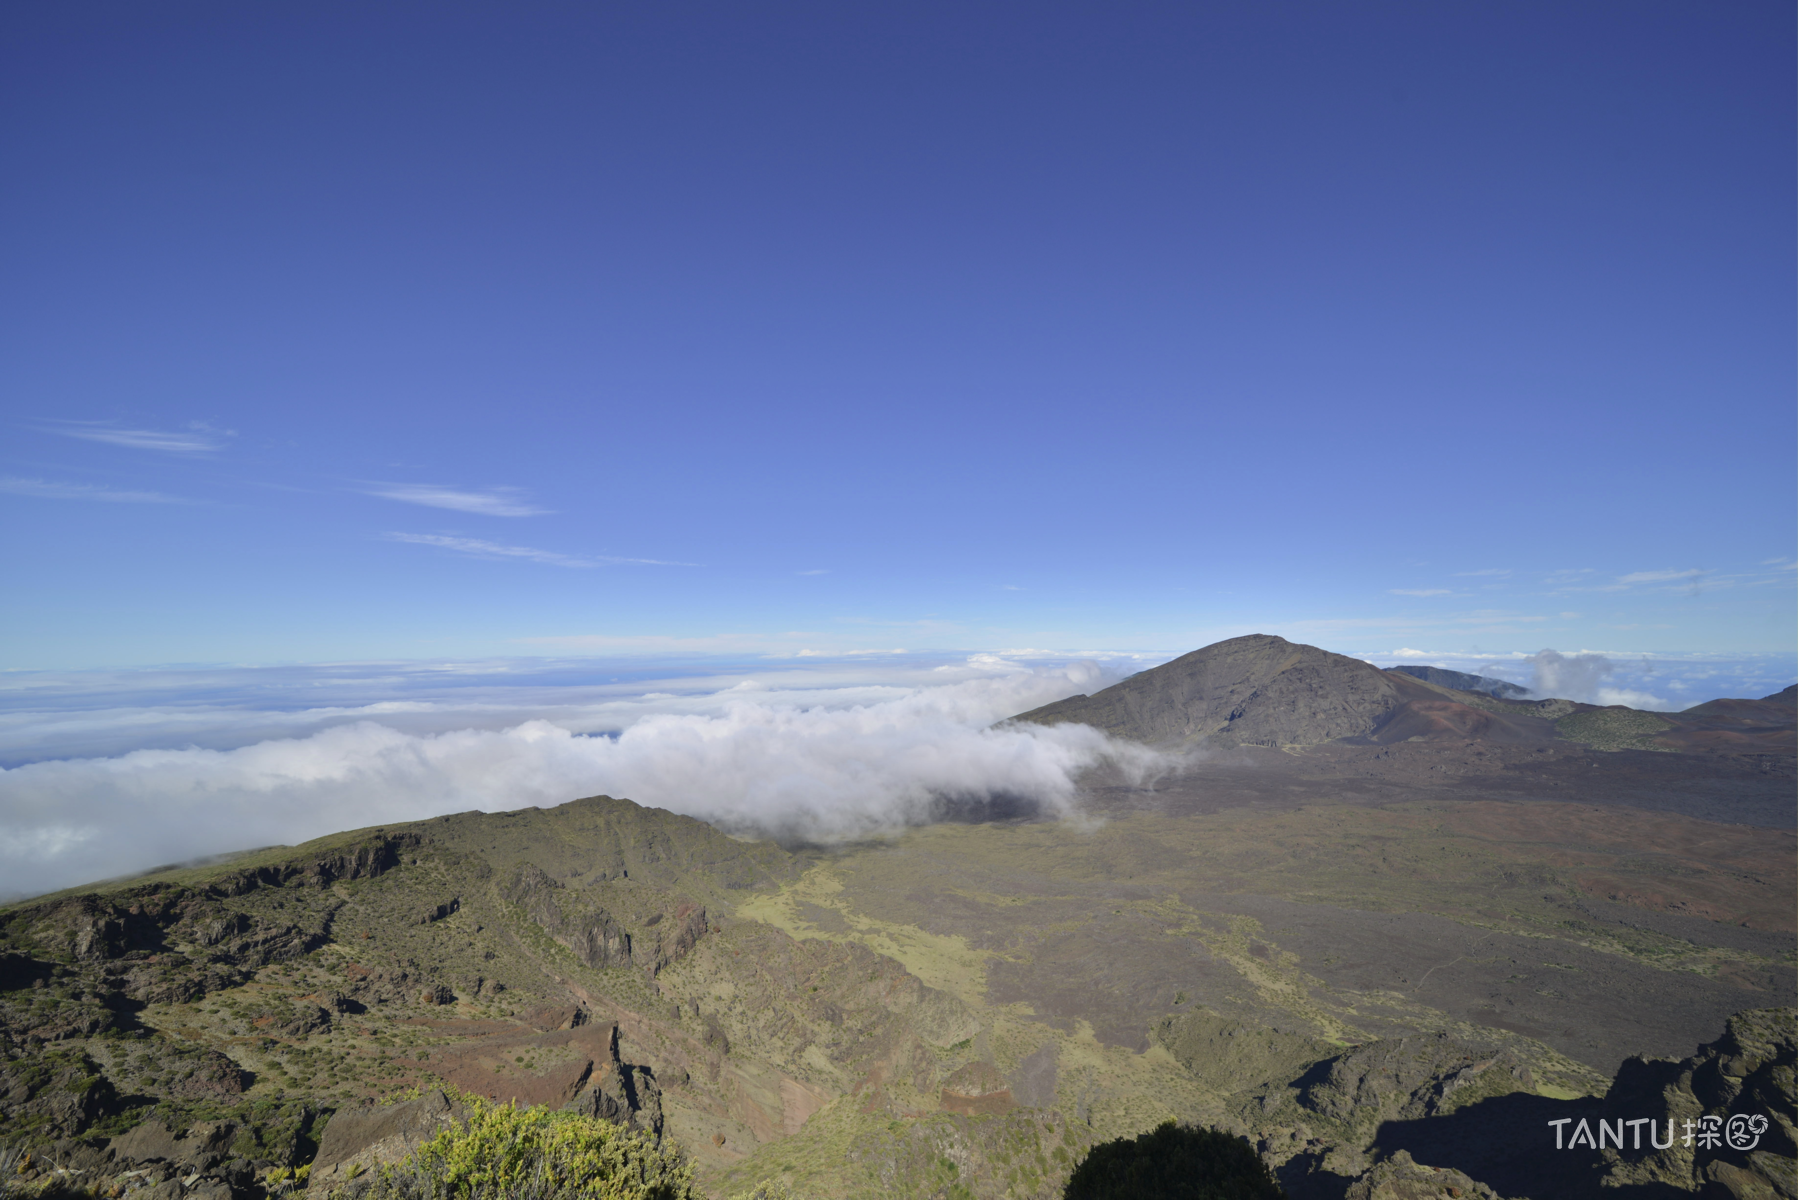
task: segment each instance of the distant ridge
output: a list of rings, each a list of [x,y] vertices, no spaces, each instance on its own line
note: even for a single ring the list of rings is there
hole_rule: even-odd
[[[1529,689],[1502,680],[1429,666],[1400,665],[1389,669],[1441,687],[1481,693],[1500,699],[1523,699],[1529,695]]]
[[[1791,755],[1798,747],[1793,711],[1798,685],[1760,700],[1718,699],[1677,713],[1645,712],[1619,705],[1599,706],[1562,699],[1529,700],[1460,685],[1467,681],[1523,691],[1501,681],[1428,667],[1376,668],[1365,661],[1258,633],[1219,642],[1133,676],[1094,695],[1078,695],[1018,715],[1011,719],[1042,724],[1081,723],[1121,738],[1163,746],[1255,746],[1297,749],[1330,742],[1389,746],[1400,742],[1539,747],[1571,743],[1602,751],[1645,750],[1696,753]]]

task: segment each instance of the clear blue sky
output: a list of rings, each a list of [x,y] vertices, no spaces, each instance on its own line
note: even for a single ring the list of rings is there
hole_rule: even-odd
[[[1790,651],[1794,640],[1794,10],[1790,3],[1071,4],[96,4],[75,1],[0,10],[0,666],[33,667],[630,652],[1033,646],[1181,650],[1257,628],[1336,648]]]

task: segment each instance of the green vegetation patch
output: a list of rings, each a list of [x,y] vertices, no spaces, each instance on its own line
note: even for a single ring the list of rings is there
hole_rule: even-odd
[[[1630,749],[1673,752],[1670,748],[1656,743],[1655,738],[1660,734],[1675,727],[1673,723],[1651,713],[1620,707],[1612,707],[1585,711],[1561,718],[1554,723],[1559,736],[1567,740],[1584,743],[1594,750],[1615,752]]]
[[[445,1129],[401,1163],[382,1169],[367,1194],[368,1200],[695,1200],[691,1168],[676,1150],[658,1148],[653,1138],[595,1117],[573,1113],[490,1104],[471,1094],[460,1097],[467,1115],[467,1126]]]

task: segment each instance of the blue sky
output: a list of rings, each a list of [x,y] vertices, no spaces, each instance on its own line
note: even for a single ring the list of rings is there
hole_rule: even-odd
[[[1789,3],[1657,4],[855,5],[56,4],[0,12],[0,555],[0,666],[38,671],[160,664],[1029,648],[1173,653],[1257,629],[1355,654],[1572,652],[1790,655],[1794,638],[1794,14]]]

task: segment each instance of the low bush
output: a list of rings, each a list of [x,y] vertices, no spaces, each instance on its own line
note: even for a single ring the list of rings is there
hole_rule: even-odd
[[[490,1104],[472,1094],[463,1096],[467,1126],[446,1129],[398,1164],[380,1169],[362,1195],[365,1200],[698,1200],[690,1167],[676,1149],[658,1147],[652,1138],[594,1117],[573,1113]]]

